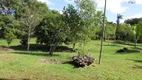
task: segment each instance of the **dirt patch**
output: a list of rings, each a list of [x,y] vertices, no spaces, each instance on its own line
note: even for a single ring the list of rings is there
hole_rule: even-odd
[[[7,47],[3,46],[1,48],[0,46],[0,51],[12,51],[14,50]]]
[[[60,64],[62,63],[54,59],[40,59],[40,62],[46,64]]]

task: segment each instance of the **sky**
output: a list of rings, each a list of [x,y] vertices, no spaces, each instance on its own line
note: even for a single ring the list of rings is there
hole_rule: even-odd
[[[107,0],[107,9],[106,14],[108,21],[116,22],[117,16],[117,14],[119,14],[123,15],[123,19],[119,21],[122,23],[127,19],[134,18],[138,18],[142,17],[142,0]],[[37,1],[45,2],[48,6],[50,9],[54,9],[59,11],[61,12],[64,6],[67,6],[69,4],[74,4],[74,0],[39,0]],[[105,0],[95,0],[97,4],[97,10],[99,10],[103,11],[104,7]],[[131,4],[127,2],[132,1],[136,4]]]

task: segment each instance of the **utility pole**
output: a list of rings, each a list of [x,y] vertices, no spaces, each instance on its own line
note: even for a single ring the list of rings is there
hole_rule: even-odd
[[[105,0],[104,11],[103,24],[102,32],[101,43],[100,51],[99,60],[99,64],[101,64],[101,60],[103,47],[104,34],[105,27],[105,23],[106,11],[106,4],[107,0]]]

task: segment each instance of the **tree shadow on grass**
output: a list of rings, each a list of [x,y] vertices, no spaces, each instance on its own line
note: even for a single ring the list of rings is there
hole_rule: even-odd
[[[127,59],[125,60],[130,60],[135,62],[142,63],[142,60],[137,60],[131,59]]]
[[[38,44],[30,44],[30,50],[28,51],[38,51],[49,52],[50,48],[50,46]],[[54,52],[75,52],[75,50],[73,50],[73,49],[66,46],[57,46]],[[19,45],[17,46],[12,46],[9,48],[16,50],[21,50],[19,51],[23,50],[21,51],[26,51],[27,46]]]
[[[108,46],[112,47],[110,46],[114,47],[113,46],[121,47],[123,46],[115,44],[111,44],[107,45],[109,44],[105,44],[102,46]]]
[[[136,65],[131,68],[135,69],[142,69],[142,66]]]
[[[43,53],[33,52],[27,51],[23,51],[25,52],[12,52],[10,53],[19,54],[29,55],[38,56],[52,56],[48,53],[49,54]],[[55,54],[51,57],[56,56],[61,56],[59,54]]]
[[[68,64],[74,66],[74,68],[81,68],[74,63],[72,62],[74,61],[67,61],[62,63],[63,64]]]
[[[124,53],[123,54],[136,53],[140,53],[140,50],[134,49],[129,49],[125,47],[122,49],[120,49],[115,52],[118,53],[122,53],[120,54]]]
[[[30,44],[30,50],[28,51],[50,51],[48,50],[49,48],[49,47],[45,45],[35,44]],[[10,46],[11,49],[18,50],[26,51],[27,50],[27,46],[23,45],[20,45],[16,46]]]
[[[18,79],[12,79],[0,78],[0,80],[20,80]],[[29,79],[19,79],[22,80],[31,80]]]
[[[133,48],[133,49],[140,50],[142,50],[142,48],[134,47]]]
[[[120,44],[125,45],[134,46],[134,44],[128,43],[124,43],[124,41],[118,41],[120,40],[112,42],[114,44]]]

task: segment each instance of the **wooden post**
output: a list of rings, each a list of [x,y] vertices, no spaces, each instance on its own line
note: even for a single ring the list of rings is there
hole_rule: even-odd
[[[105,27],[105,23],[106,11],[106,4],[107,0],[105,0],[104,12],[103,23],[102,33],[101,42],[100,52],[99,59],[99,64],[101,64],[101,60],[103,47],[104,34]]]

